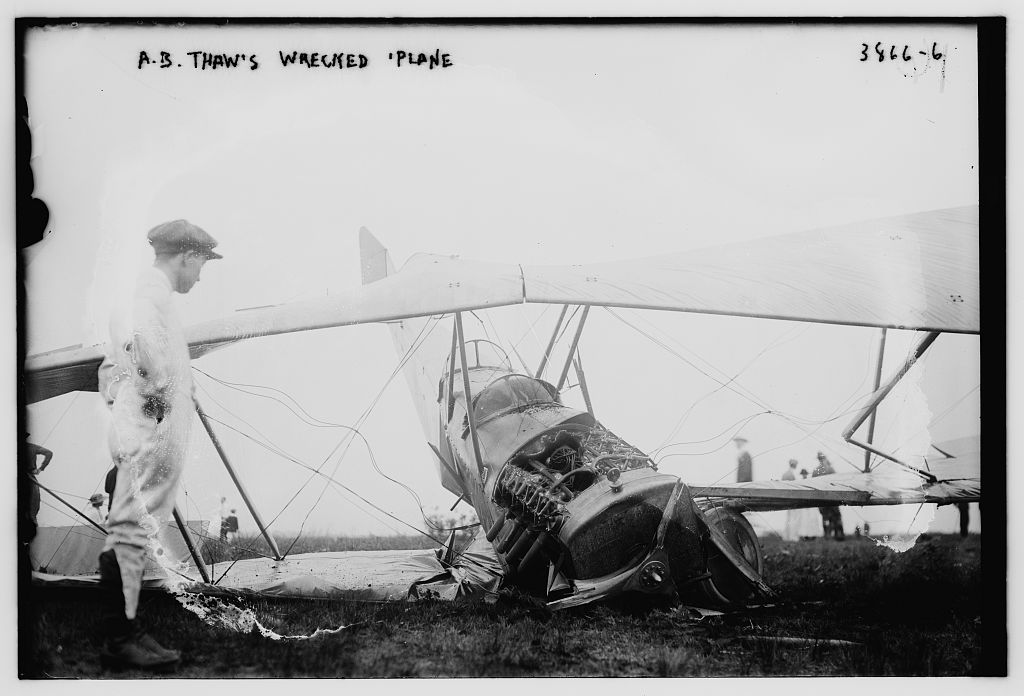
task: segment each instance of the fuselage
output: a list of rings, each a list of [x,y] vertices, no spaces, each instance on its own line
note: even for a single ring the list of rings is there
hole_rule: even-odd
[[[467,402],[462,368],[445,369],[439,387],[439,465],[444,486],[470,501],[510,580],[554,602],[571,605],[627,591],[664,595],[703,594],[717,603],[743,601],[752,591],[738,576],[733,562],[723,562],[707,518],[678,477],[658,472],[651,458],[601,425],[591,414],[561,404],[556,388],[542,380],[515,372],[508,367],[476,364],[467,370],[471,402]],[[735,534],[736,521],[717,513],[714,518],[727,533]],[[731,545],[748,556],[756,556],[738,540]],[[746,561],[758,566],[759,556]]]

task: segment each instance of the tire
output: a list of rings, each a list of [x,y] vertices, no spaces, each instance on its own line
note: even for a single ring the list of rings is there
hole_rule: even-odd
[[[705,596],[715,604],[728,607],[744,605],[754,596],[756,591],[753,585],[713,543],[708,541],[708,567],[711,577],[701,583],[701,587]],[[749,568],[761,576],[764,569],[764,558],[758,538],[752,526],[741,514],[721,507],[704,510],[704,518],[708,525],[712,525],[723,534],[731,546],[743,557]]]

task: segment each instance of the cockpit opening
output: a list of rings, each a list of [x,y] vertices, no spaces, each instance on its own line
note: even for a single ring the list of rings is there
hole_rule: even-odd
[[[532,406],[559,402],[557,390],[551,385],[541,380],[518,374],[510,374],[498,378],[481,391],[474,399],[474,415],[478,424],[510,412],[520,411]]]

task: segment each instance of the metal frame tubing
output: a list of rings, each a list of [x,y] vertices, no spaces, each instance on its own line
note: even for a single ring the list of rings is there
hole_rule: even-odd
[[[885,347],[887,334],[887,329],[882,327],[881,332],[873,392],[877,391],[880,387],[881,381]],[[877,413],[877,408],[870,413],[867,437],[867,443],[872,445]],[[864,472],[869,473],[870,469],[871,452],[866,450],[864,464]]]
[[[198,400],[194,399],[196,411],[210,439],[250,513],[274,554],[275,560],[283,560],[283,556],[280,551],[276,542],[269,532],[260,515],[247,493],[241,481],[230,462],[209,421]]]
[[[483,485],[483,463],[477,433],[468,368],[462,319],[461,312],[455,312],[455,322],[463,376],[463,382],[466,402],[467,418],[469,422],[472,443],[477,466]]]
[[[552,350],[557,339],[558,333],[568,309],[569,305],[567,304],[563,306],[540,364],[535,374],[535,378],[540,379],[549,359]]]
[[[448,363],[449,374],[447,383],[448,391],[448,397],[446,415],[446,421],[451,419],[454,406],[454,384],[455,362],[458,334],[458,328],[457,323],[453,321],[453,328],[450,355]]]
[[[556,386],[557,390],[561,391],[566,379],[570,365],[571,366],[584,325],[590,310],[590,305],[586,305],[583,309],[572,343],[569,350],[565,364],[561,372],[560,377]]]
[[[875,391],[870,401],[855,417],[849,426],[842,432],[842,436],[845,441],[884,458],[920,475],[933,484],[937,479],[933,474],[913,466],[871,446],[853,439],[853,435],[860,426],[877,408],[883,400],[936,339],[940,332],[929,332],[918,344],[912,353],[892,378],[880,389]]]
[[[187,527],[176,506],[172,508],[173,518],[179,529],[186,544],[187,548],[195,563],[204,582],[208,584],[212,581],[199,553],[195,546]]]
[[[591,416],[594,416],[594,411],[590,397],[578,350],[577,351],[574,360],[574,366],[576,373],[587,409]]]

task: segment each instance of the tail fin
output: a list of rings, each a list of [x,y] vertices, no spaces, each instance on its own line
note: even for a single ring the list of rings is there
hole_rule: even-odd
[[[361,264],[362,284],[366,285],[382,279],[394,273],[395,269],[389,254],[387,250],[366,227],[361,227],[359,234]]]
[[[399,359],[405,361],[403,371],[426,438],[436,453],[447,449],[442,443],[438,406],[439,382],[451,340],[451,321],[432,317],[422,317],[390,322],[389,328]],[[396,273],[387,249],[365,228],[360,228],[360,248],[362,281],[364,285],[376,282]],[[442,482],[450,490],[462,492],[445,467],[438,467]]]

